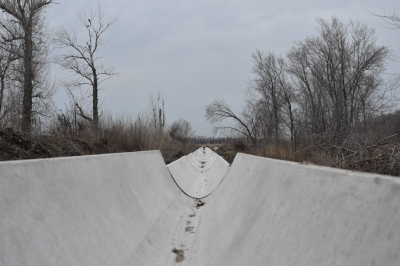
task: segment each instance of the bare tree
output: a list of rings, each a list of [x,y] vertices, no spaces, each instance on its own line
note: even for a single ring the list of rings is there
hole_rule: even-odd
[[[194,136],[195,132],[192,128],[191,124],[186,120],[182,118],[178,120],[173,122],[169,128],[169,135],[174,139],[181,141],[182,143],[186,143],[186,141],[190,138]]]
[[[234,123],[227,125],[222,124],[214,128],[217,130],[230,130],[246,137],[254,145],[275,143],[277,146],[283,137],[289,130],[291,146],[295,150],[295,119],[294,115],[295,107],[295,94],[290,79],[285,61],[282,57],[278,57],[272,53],[265,55],[260,51],[256,51],[253,55],[254,66],[252,71],[255,75],[246,92],[247,94],[246,104],[239,116],[232,111],[232,110],[223,100],[215,101],[206,107],[206,119],[213,123],[221,123],[225,120],[229,120]]]
[[[7,90],[9,90],[11,86],[11,77],[12,65],[18,58],[13,50],[13,42],[3,42],[0,46],[0,122],[4,117],[9,112],[12,105],[6,103],[6,98]],[[0,35],[4,36],[7,34],[4,32]]]
[[[3,21],[2,20],[1,25],[8,34],[2,36],[3,42],[13,42],[20,47],[18,56],[22,58],[21,70],[23,74],[22,86],[23,90],[22,119],[21,126],[22,132],[30,133],[31,129],[33,101],[35,82],[35,49],[40,47],[41,39],[38,44],[35,39],[37,35],[42,29],[44,17],[43,18],[43,13],[46,7],[53,3],[53,0],[0,0],[0,9],[6,14],[7,22]]]
[[[102,58],[99,54],[99,48],[105,44],[103,37],[104,33],[117,21],[117,17],[105,20],[100,4],[96,10],[92,6],[87,10],[78,10],[78,17],[87,34],[87,39],[83,41],[79,41],[75,31],[70,32],[63,27],[57,31],[54,41],[58,48],[67,49],[67,52],[57,57],[57,62],[65,69],[72,72],[73,76],[72,80],[64,81],[64,85],[68,88],[74,88],[88,85],[91,91],[92,103],[92,115],[88,114],[78,102],[74,103],[81,117],[89,121],[97,128],[99,121],[99,96],[100,84],[116,75],[113,67],[106,67],[98,62]]]
[[[257,106],[253,106],[251,102],[248,103],[242,113],[241,117],[235,114],[229,106],[222,100],[216,100],[207,106],[206,107],[206,111],[205,118],[212,123],[220,123],[227,119],[233,121],[233,124],[216,126],[214,129],[215,133],[221,130],[230,130],[240,134],[244,136],[250,140],[254,144],[256,144],[258,140],[258,136],[260,116],[258,115],[259,109]]]
[[[384,69],[384,64],[390,54],[389,50],[384,46],[377,46],[374,30],[370,29],[365,25],[358,22],[342,23],[334,16],[330,22],[321,19],[317,20],[319,24],[319,35],[306,38],[306,41],[298,42],[288,53],[290,64],[290,70],[299,93],[298,99],[304,114],[306,130],[308,135],[319,134],[327,136],[330,141],[342,141],[356,125],[365,121],[378,109],[382,109],[381,105],[377,108],[377,104],[382,104],[384,95],[392,87],[386,87],[381,75]]]
[[[357,130],[366,131],[367,122],[388,107],[386,94],[398,87],[398,80],[386,81],[381,77],[385,63],[391,52],[384,46],[377,45],[374,31],[363,24],[358,22],[342,23],[334,16],[329,22],[318,18],[319,28],[319,33],[295,44],[288,53],[286,59],[272,53],[264,54],[258,50],[253,56],[254,66],[252,71],[255,75],[247,89],[246,105],[240,115],[235,114],[229,106],[223,101],[215,101],[206,107],[206,119],[213,123],[221,123],[215,129],[228,129],[247,137],[256,146],[269,144],[273,139],[276,145],[283,140],[287,140],[290,131],[290,141],[292,150],[296,150],[296,144],[301,140],[303,145],[307,145],[311,142],[317,142],[332,147],[333,144],[343,143]],[[234,122],[226,126],[221,124],[225,119]]]
[[[279,57],[270,52],[265,56],[260,50],[253,54],[253,60],[254,64],[253,71],[255,75],[247,90],[249,98],[247,101],[256,102],[264,118],[262,121],[264,130],[261,138],[269,142],[272,135],[274,135],[274,141],[277,146],[280,139],[286,130],[282,127],[285,126],[289,129],[292,147],[294,149],[295,136],[294,117],[294,91],[287,70],[286,62],[283,57]]]

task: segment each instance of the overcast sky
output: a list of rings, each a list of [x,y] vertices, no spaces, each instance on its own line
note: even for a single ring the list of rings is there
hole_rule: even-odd
[[[343,21],[358,20],[375,29],[378,37],[378,43],[386,45],[398,55],[400,51],[400,30],[392,30],[387,28],[382,20],[371,15],[367,10],[379,13],[399,8],[398,0],[379,1],[355,0],[326,1],[316,0],[272,0],[268,1],[252,0],[193,0],[144,1],[130,0],[99,0],[107,17],[118,15],[119,20],[106,34],[107,44],[100,50],[103,65],[114,66],[119,76],[104,83],[100,98],[105,100],[105,109],[115,114],[135,116],[147,107],[149,96],[161,92],[165,100],[166,118],[169,123],[181,117],[187,119],[199,135],[211,136],[213,126],[204,119],[205,107],[215,99],[224,99],[235,110],[239,112],[244,103],[244,92],[251,77],[252,62],[251,55],[257,49],[265,52],[269,51],[284,55],[295,42],[315,34],[317,25],[315,18],[329,19],[334,15]],[[51,6],[48,10],[49,24],[54,29],[63,26],[80,32],[84,30],[77,20],[76,10],[98,2],[89,0],[58,0],[59,4]],[[69,99],[61,88],[55,98],[57,106],[62,109]],[[400,73],[400,62],[389,63],[387,71],[391,73]],[[59,77],[65,77],[65,73],[57,67],[52,67],[52,74]]]

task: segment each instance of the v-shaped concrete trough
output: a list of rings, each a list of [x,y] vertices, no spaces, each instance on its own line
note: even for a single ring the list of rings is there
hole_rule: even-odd
[[[196,151],[168,165],[167,166],[174,180],[184,193],[193,198],[204,198],[213,192],[218,186],[226,175],[229,169],[229,164],[220,156],[208,148],[201,148]]]
[[[400,265],[400,181],[394,178],[305,165],[238,154],[230,168],[209,149],[202,149],[185,157],[167,167],[158,151],[134,153],[0,163],[0,265],[80,265],[84,266],[99,265],[218,265]],[[206,177],[201,176],[215,168],[222,168]]]

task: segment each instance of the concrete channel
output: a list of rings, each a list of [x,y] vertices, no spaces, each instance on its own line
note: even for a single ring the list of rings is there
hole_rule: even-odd
[[[231,166],[211,150],[201,149],[166,166],[159,151],[8,162],[0,163],[0,265],[80,265],[84,266],[99,265],[219,265],[400,265],[400,182],[398,178],[347,171],[238,154]]]

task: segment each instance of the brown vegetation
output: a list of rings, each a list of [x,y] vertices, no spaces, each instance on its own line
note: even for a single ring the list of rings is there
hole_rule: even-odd
[[[299,162],[305,164],[310,164],[319,165],[351,170],[395,176],[400,176],[400,144],[398,135],[396,134],[388,137],[384,138],[372,145],[366,146],[362,146],[358,143],[358,149],[352,150],[343,147],[335,146],[328,147],[324,146],[312,146],[293,152],[289,144],[278,146],[274,145],[258,147],[253,146],[244,139],[237,139],[228,145],[219,146],[215,151],[231,164],[238,152],[271,158]],[[214,149],[216,145],[209,145],[210,148]]]
[[[9,128],[0,130],[0,161],[12,160],[31,159],[88,155],[130,152],[150,150],[160,150],[166,163],[170,163],[191,152],[199,147],[192,143],[183,143],[172,139],[167,135],[160,136],[152,145],[150,139],[144,139],[133,131],[114,127],[115,128],[102,131],[102,138],[96,140],[89,135],[82,134],[78,137],[59,135],[33,135],[29,136]]]
[[[187,141],[186,136],[170,134],[172,129],[166,127],[163,101],[160,94],[157,101],[151,96],[149,105],[146,111],[139,113],[136,119],[106,115],[100,120],[97,128],[93,127],[91,122],[81,117],[74,106],[63,111],[60,110],[54,119],[50,121],[47,129],[37,134],[27,134],[11,128],[0,129],[0,160],[36,159],[41,158],[100,154],[155,150],[160,150],[167,164],[197,149],[198,145]],[[181,132],[191,127],[187,121],[183,123],[171,123],[177,131]],[[186,121],[180,118],[179,122]],[[184,126],[182,130],[179,125]]]

